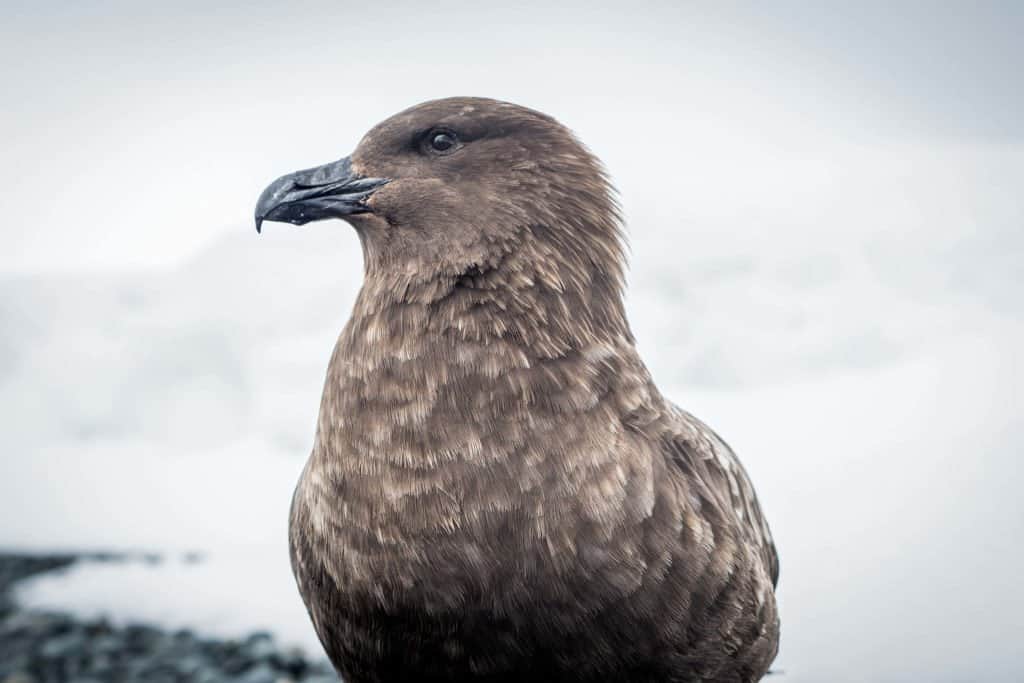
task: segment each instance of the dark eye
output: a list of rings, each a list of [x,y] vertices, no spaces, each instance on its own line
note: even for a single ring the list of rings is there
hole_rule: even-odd
[[[429,147],[433,152],[444,154],[453,152],[458,148],[459,144],[458,138],[454,132],[442,130],[432,131],[428,136],[428,141]]]

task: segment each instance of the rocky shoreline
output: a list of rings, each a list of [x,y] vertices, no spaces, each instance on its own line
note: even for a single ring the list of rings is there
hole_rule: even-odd
[[[167,631],[144,624],[115,625],[105,619],[81,619],[67,614],[21,609],[14,600],[12,588],[20,580],[42,572],[57,571],[70,566],[81,557],[73,555],[34,556],[0,553],[0,683],[107,683],[135,681],[169,683],[334,683],[339,680],[326,662],[312,660],[299,650],[280,647],[269,634],[257,631],[239,640],[205,638],[187,630]]]

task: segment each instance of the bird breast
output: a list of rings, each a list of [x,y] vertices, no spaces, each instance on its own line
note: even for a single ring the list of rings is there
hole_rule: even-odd
[[[653,514],[656,457],[621,418],[646,390],[646,373],[623,365],[629,354],[616,349],[596,348],[539,360],[508,342],[417,343],[414,335],[405,334],[399,351],[383,354],[389,337],[374,325],[354,325],[340,340],[328,372],[315,447],[296,492],[293,524],[313,548],[330,548],[323,560],[329,573],[348,589],[396,596],[415,589],[418,599],[446,604],[469,595],[501,595],[515,602],[517,589],[540,575],[565,583],[579,573],[613,572],[622,591],[636,586],[645,562],[639,540],[621,539],[623,529],[639,525]]]

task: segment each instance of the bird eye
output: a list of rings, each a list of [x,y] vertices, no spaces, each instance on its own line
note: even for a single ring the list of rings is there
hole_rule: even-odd
[[[437,131],[432,131],[428,136],[430,150],[436,153],[445,154],[453,152],[459,147],[459,141],[455,133],[450,131],[441,130]]]

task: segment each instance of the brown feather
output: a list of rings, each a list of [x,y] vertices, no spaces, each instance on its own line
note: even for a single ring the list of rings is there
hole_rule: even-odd
[[[385,681],[755,681],[765,673],[777,650],[779,627],[773,588],[779,572],[775,548],[749,479],[730,448],[708,427],[662,398],[637,353],[622,305],[624,263],[620,217],[606,173],[570,132],[549,117],[512,104],[459,97],[416,106],[373,128],[353,155],[353,166],[366,175],[393,179],[368,200],[373,212],[351,217],[365,248],[365,282],[328,366],[314,448],[294,495],[290,535],[293,569],[313,623],[331,660],[349,683]],[[441,161],[422,157],[410,143],[418,132],[440,124],[453,128],[466,140],[464,148]]]

